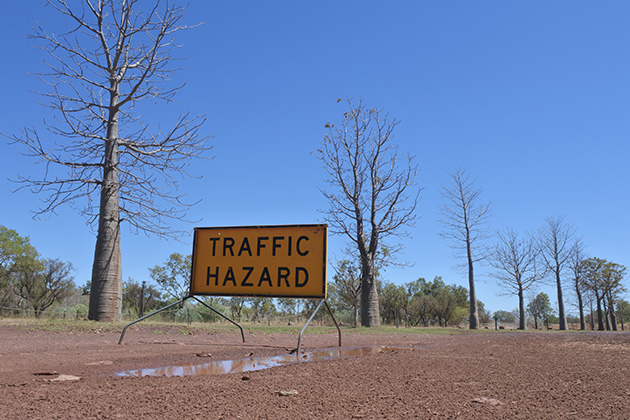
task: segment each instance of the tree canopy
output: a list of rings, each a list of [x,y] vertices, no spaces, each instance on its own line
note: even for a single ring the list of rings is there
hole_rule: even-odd
[[[28,309],[37,317],[54,304],[63,300],[71,295],[75,289],[73,278],[71,274],[73,268],[71,263],[63,262],[57,259],[42,258],[30,241],[28,237],[23,237],[13,230],[0,225],[0,309]]]

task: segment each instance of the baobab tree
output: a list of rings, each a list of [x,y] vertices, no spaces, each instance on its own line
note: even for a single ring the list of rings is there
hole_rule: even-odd
[[[19,176],[22,187],[44,195],[44,206],[35,213],[46,216],[65,204],[77,209],[98,230],[91,282],[89,318],[102,321],[117,320],[121,315],[122,281],[120,239],[122,221],[127,222],[132,230],[169,237],[181,235],[171,227],[171,221],[183,219],[191,205],[178,188],[181,179],[190,176],[188,169],[191,159],[204,154],[206,137],[200,133],[204,118],[180,113],[169,130],[153,129],[139,114],[144,105],[162,101],[170,102],[181,87],[170,84],[172,53],[177,32],[190,28],[182,23],[185,6],[154,0],[146,10],[140,9],[147,3],[134,0],[48,0],[48,6],[64,18],[68,26],[57,33],[33,24],[31,36],[47,54],[47,70],[39,74],[48,89],[40,93],[56,117],[51,121],[44,121],[46,136],[34,128],[25,128],[20,135],[8,136],[27,149],[25,153],[44,163],[45,171],[40,177]]]
[[[414,185],[418,169],[411,156],[402,157],[393,139],[394,130],[398,123],[381,110],[367,107],[362,100],[355,104],[348,98],[348,109],[337,124],[326,123],[328,131],[315,155],[321,161],[328,175],[326,181],[331,188],[321,190],[331,206],[323,212],[329,225],[331,233],[344,235],[349,238],[360,259],[361,269],[361,324],[366,327],[380,326],[376,262],[391,262],[401,247],[387,242],[389,238],[406,236],[405,228],[413,225],[420,189]]]
[[[474,264],[486,258],[487,250],[482,241],[487,238],[486,224],[490,214],[490,202],[481,202],[481,189],[476,187],[474,183],[463,169],[458,169],[450,175],[450,184],[442,187],[441,192],[446,202],[441,209],[442,218],[440,221],[444,227],[441,236],[449,240],[452,247],[458,252],[457,256],[466,258],[466,270],[468,275],[470,300],[469,315],[469,329],[479,329],[479,319],[475,287]]]
[[[536,245],[535,240],[531,237],[522,240],[514,229],[507,229],[497,234],[499,241],[489,256],[489,264],[496,269],[491,275],[496,278],[498,283],[508,294],[518,296],[519,306],[519,329],[526,330],[526,317],[525,292],[544,277],[546,272],[539,262],[540,249]]]
[[[538,245],[541,250],[541,256],[543,261],[552,275],[556,285],[558,304],[559,326],[560,330],[567,330],[567,324],[564,305],[564,301],[562,283],[562,276],[565,269],[567,269],[570,261],[575,233],[575,229],[565,221],[564,217],[550,217],[545,220],[545,224],[540,231],[538,239]]]

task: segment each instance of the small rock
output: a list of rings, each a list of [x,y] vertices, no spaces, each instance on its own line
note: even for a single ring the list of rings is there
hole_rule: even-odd
[[[81,379],[80,377],[71,375],[60,374],[57,378],[52,379],[48,379],[48,381],[53,382],[75,381],[77,381]]]
[[[475,398],[471,401],[475,403],[476,403],[492,405],[493,406],[500,406],[504,404],[500,401],[496,399],[484,397],[479,397],[481,398]]]
[[[298,395],[298,391],[296,390],[289,390],[283,391],[285,390],[279,390],[281,391],[276,391],[275,393],[280,396],[287,396]]]
[[[98,366],[102,365],[105,366],[112,365],[113,363],[113,361],[103,360],[105,361],[89,362],[84,364],[87,366]]]

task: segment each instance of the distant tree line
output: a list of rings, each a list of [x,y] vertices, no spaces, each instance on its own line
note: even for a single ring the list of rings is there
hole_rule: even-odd
[[[599,258],[585,256],[583,242],[577,237],[575,228],[566,222],[564,217],[551,217],[546,219],[544,224],[537,234],[521,236],[513,229],[509,228],[497,234],[497,243],[488,253],[488,262],[494,270],[490,273],[507,295],[517,296],[518,300],[517,318],[520,329],[527,329],[526,319],[531,310],[532,301],[527,308],[525,302],[525,294],[544,284],[553,284],[556,289],[558,315],[557,320],[560,330],[568,329],[565,306],[567,290],[571,291],[575,297],[581,331],[587,329],[587,302],[591,305],[590,320],[593,324],[594,315],[592,303],[597,307],[596,316],[599,330],[617,330],[617,322],[616,309],[622,304],[621,298],[626,290],[622,283],[627,271],[624,266]],[[533,314],[536,328],[539,317]]]
[[[470,304],[468,292],[465,287],[454,284],[448,284],[439,276],[430,281],[422,278],[399,285],[380,279],[380,271],[377,267],[377,287],[380,305],[380,322],[385,325],[412,327],[421,326],[453,326],[468,322]],[[602,312],[585,313],[583,318],[592,323],[601,321],[602,329],[612,329],[616,323],[630,318],[630,303],[618,298],[621,291],[619,280],[624,274],[623,267],[597,259],[582,260],[580,283],[584,301],[596,304],[598,295]],[[259,323],[282,322],[289,324],[302,321],[310,316],[318,301],[302,299],[286,298],[279,299],[244,297],[205,297],[209,304],[238,322],[246,321]],[[173,253],[162,264],[149,268],[150,284],[145,284],[143,302],[145,314],[178,300],[187,295],[190,278],[191,256]],[[361,264],[344,258],[335,265],[332,280],[328,284],[328,300],[338,320],[347,325],[359,326],[361,307]],[[523,321],[537,329],[559,324],[559,318],[552,307],[549,296],[543,291],[534,296],[531,292],[524,308]],[[163,318],[179,321],[213,321],[218,319],[214,313],[199,305],[188,302],[172,312],[162,315]],[[521,312],[519,308],[513,311],[499,310],[491,314],[481,301],[477,301],[479,323],[488,325],[494,322],[521,327]],[[134,317],[140,314],[142,284],[129,278],[123,285],[123,306],[126,317]],[[531,241],[520,241],[517,248],[540,255]],[[515,237],[512,232],[501,236],[516,249]],[[523,269],[523,277],[540,279],[538,275],[533,276]],[[322,311],[315,318],[321,321],[328,316]],[[619,309],[613,314],[613,305]],[[605,317],[616,320],[606,322]],[[579,323],[579,317],[571,321]]]
[[[452,326],[467,320],[469,303],[467,290],[461,286],[446,284],[439,276],[431,282],[422,278],[400,285],[378,280],[378,290],[380,305],[380,322],[387,325],[420,326]],[[237,321],[294,323],[310,316],[318,302],[314,300],[289,298],[216,297],[207,299],[212,306]],[[188,293],[191,258],[174,252],[163,264],[148,269],[153,284],[144,286],[144,308],[145,314],[182,298]],[[360,325],[361,297],[361,264],[357,261],[343,260],[337,263],[332,281],[328,283],[328,300],[340,322],[347,325]],[[131,279],[123,284],[123,307],[127,317],[139,315],[142,285]],[[164,316],[180,320],[216,320],[216,315],[202,307],[188,301],[175,312]],[[491,316],[484,308],[484,304],[478,301],[482,322],[491,322]],[[324,311],[316,315],[316,320],[322,320],[327,316]]]
[[[400,285],[378,280],[378,288],[381,320],[383,324],[409,327],[418,326],[452,326],[468,320],[470,306],[468,292],[465,287],[452,284],[446,284],[440,276],[429,282],[423,278]],[[328,284],[329,300],[336,313],[340,314],[343,319],[355,326],[359,326],[361,276],[359,264],[346,259],[337,263],[333,280]],[[490,322],[490,314],[486,311],[482,302],[477,302],[479,317],[482,323]]]

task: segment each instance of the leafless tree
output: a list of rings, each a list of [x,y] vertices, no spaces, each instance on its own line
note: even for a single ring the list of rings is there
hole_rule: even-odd
[[[583,269],[582,262],[585,258],[584,247],[583,243],[581,239],[577,239],[572,246],[568,263],[568,268],[572,274],[574,290],[576,294],[580,320],[580,330],[586,330],[586,322],[584,314],[584,301],[583,303],[584,286],[582,281]]]
[[[48,87],[41,95],[55,114],[53,121],[43,121],[49,136],[42,138],[38,130],[26,127],[20,135],[10,136],[14,142],[25,146],[27,154],[44,163],[45,171],[41,177],[19,177],[22,187],[45,195],[44,206],[35,213],[41,215],[54,213],[58,207],[68,204],[79,211],[98,230],[91,284],[89,319],[105,321],[118,319],[121,313],[122,287],[120,236],[121,222],[126,221],[132,230],[174,238],[182,234],[171,227],[172,220],[182,220],[193,202],[187,202],[179,189],[180,180],[189,176],[188,168],[192,158],[202,155],[208,148],[199,130],[205,119],[181,113],[169,130],[153,129],[139,115],[143,105],[163,101],[170,102],[181,87],[168,83],[174,69],[171,64],[176,32],[190,27],[181,23],[185,8],[172,2],[153,1],[149,9],[143,11],[139,0],[48,0],[48,5],[66,19],[69,28],[63,33],[50,32],[34,24],[32,37],[48,55],[48,71],[38,74]]]
[[[470,306],[469,317],[469,329],[479,329],[479,320],[475,287],[474,264],[486,258],[487,250],[482,241],[487,238],[486,224],[489,217],[491,204],[487,202],[481,202],[481,189],[476,187],[475,183],[466,173],[465,169],[458,169],[450,175],[451,179],[449,185],[441,187],[441,193],[446,202],[441,209],[442,218],[440,221],[444,227],[441,236],[449,240],[453,248],[458,252],[457,256],[466,258],[466,269],[468,274]]]
[[[575,233],[574,227],[568,224],[563,217],[550,217],[545,220],[545,224],[539,233],[538,242],[541,252],[542,259],[549,270],[553,274],[557,290],[559,321],[559,326],[560,330],[567,330],[567,324],[564,305],[562,283],[562,276],[563,272],[568,266],[570,259]]]
[[[540,250],[536,245],[534,238],[530,237],[526,239],[519,238],[518,233],[512,229],[507,229],[503,232],[498,234],[499,241],[488,260],[491,266],[496,269],[491,275],[497,279],[499,286],[506,290],[508,294],[518,296],[519,304],[519,329],[526,330],[526,310],[524,293],[545,276],[545,270],[538,262]]]
[[[380,319],[375,261],[391,262],[401,246],[385,242],[388,238],[406,235],[405,227],[413,226],[415,218],[414,213],[418,202],[420,189],[414,185],[418,169],[412,157],[402,158],[393,139],[393,132],[398,123],[381,110],[367,107],[361,100],[356,105],[347,99],[348,109],[338,124],[325,124],[329,130],[315,156],[322,161],[328,175],[327,182],[331,188],[321,191],[330,203],[329,209],[324,211],[326,221],[330,224],[332,233],[347,235],[358,252],[361,264],[361,322],[364,327],[380,326]]]

